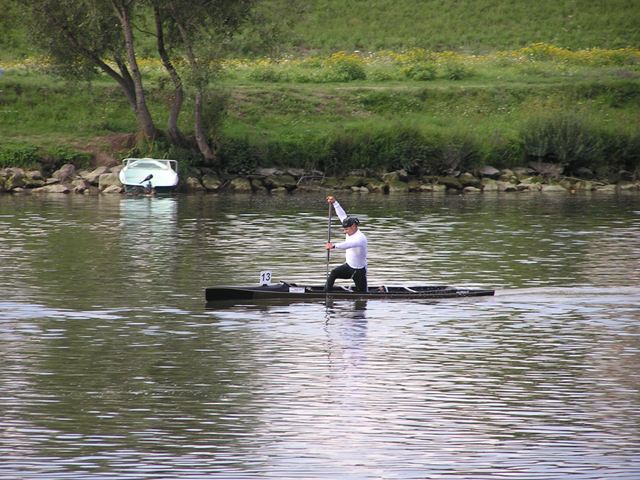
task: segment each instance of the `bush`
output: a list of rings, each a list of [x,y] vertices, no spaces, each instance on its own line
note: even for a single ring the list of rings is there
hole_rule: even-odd
[[[329,70],[329,74],[334,80],[332,81],[347,82],[357,80],[362,80],[366,79],[366,74],[363,60],[355,54],[347,54],[343,52],[339,52],[330,56],[326,63]]]
[[[525,124],[522,134],[523,148],[526,155],[534,159],[558,163],[564,167],[566,172],[571,173],[582,167],[589,167],[605,156],[601,140],[603,135],[593,127],[589,125],[576,114],[561,113],[555,115],[533,118]]]
[[[454,61],[449,61],[442,64],[442,69],[444,78],[455,81],[464,79],[472,76],[472,71],[467,67],[463,63]]]
[[[27,169],[38,168],[41,156],[38,153],[38,147],[30,144],[5,144],[0,147],[0,167],[18,167]]]
[[[408,78],[415,80],[422,81],[426,81],[435,79],[437,74],[437,70],[435,64],[422,62],[415,63],[405,66],[402,70],[404,75]]]
[[[471,160],[477,157],[477,151],[473,143],[453,140],[449,143],[433,138],[428,139],[422,132],[412,126],[393,126],[393,127],[370,132],[344,132],[329,140],[326,160],[323,165],[328,174],[343,173],[350,169],[366,169],[376,171],[390,171],[402,169],[413,175],[448,173],[452,167],[471,165]]]

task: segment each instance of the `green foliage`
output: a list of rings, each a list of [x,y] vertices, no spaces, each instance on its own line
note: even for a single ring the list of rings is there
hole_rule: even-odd
[[[390,171],[402,169],[413,175],[429,174],[434,175],[449,173],[458,168],[471,169],[479,155],[475,142],[467,137],[454,136],[450,137],[426,137],[423,132],[412,126],[395,125],[381,130],[363,132],[353,131],[342,132],[329,139],[327,156],[322,166],[331,173],[344,173],[350,169],[366,169],[374,171]]]
[[[252,172],[261,162],[266,156],[264,145],[252,143],[248,138],[226,138],[221,147],[219,154],[221,160],[227,172],[239,174]]]
[[[259,55],[285,51],[291,53],[315,51],[375,51],[383,49],[404,50],[414,48],[465,51],[474,53],[517,48],[536,42],[554,43],[572,49],[599,48],[619,48],[640,45],[640,11],[636,0],[610,0],[603,2],[584,0],[561,2],[554,0],[538,0],[534,9],[529,2],[519,0],[464,0],[445,2],[441,0],[379,0],[367,3],[360,0],[315,0],[308,2],[285,0],[266,0],[259,3],[256,17],[259,21],[250,23],[250,28],[239,33],[231,44],[236,52]],[[13,5],[32,2],[16,2],[12,0],[0,0],[3,14],[0,18],[0,58],[13,58],[32,49],[24,24],[15,18],[16,10]],[[143,35],[144,28],[137,32],[137,40],[146,52],[155,52],[152,35]],[[185,2],[184,12],[192,12],[191,2]],[[228,18],[219,15],[221,22]]]
[[[328,59],[327,64],[329,71],[329,75],[333,80],[331,81],[345,82],[357,80],[362,80],[366,79],[366,74],[363,63],[360,58],[354,55],[347,55],[340,52],[333,55]]]
[[[403,72],[406,77],[414,80],[425,81],[436,79],[437,71],[436,65],[432,63],[422,62],[418,62],[407,65],[403,68]]]
[[[603,2],[588,0],[575,0],[571,2],[559,2],[555,0],[538,0],[534,9],[529,2],[518,0],[460,0],[456,1],[430,0],[377,0],[373,2],[358,0],[315,0],[307,3],[304,15],[288,7],[289,0],[268,0],[269,4],[276,6],[283,20],[294,17],[292,32],[288,40],[292,47],[304,51],[375,51],[383,49],[403,50],[418,47],[435,50],[449,50],[479,52],[516,48],[536,42],[553,43],[574,49],[598,47],[605,48],[620,48],[640,44],[640,10],[635,0],[610,0]]]
[[[271,66],[260,66],[251,70],[248,75],[249,79],[254,81],[275,83],[283,80],[284,76],[283,72]]]
[[[568,172],[575,172],[578,168],[589,166],[603,155],[602,135],[595,127],[589,124],[576,114],[563,112],[530,119],[524,126],[522,136],[525,154],[529,157],[563,165]]]
[[[442,68],[443,72],[443,77],[449,80],[460,80],[465,79],[470,77],[474,74],[469,67],[460,62],[452,61],[448,61],[443,64]]]
[[[39,165],[40,156],[38,153],[39,148],[37,146],[30,144],[20,144],[6,143],[1,145],[0,146],[0,167],[19,167],[27,169],[35,168]]]
[[[69,163],[73,164],[78,168],[90,168],[91,164],[92,156],[85,152],[78,151],[66,146],[58,146],[48,149],[44,149],[33,144],[19,143],[8,143],[0,146],[0,167],[18,167],[26,169],[41,169],[47,174],[51,173],[65,164]]]

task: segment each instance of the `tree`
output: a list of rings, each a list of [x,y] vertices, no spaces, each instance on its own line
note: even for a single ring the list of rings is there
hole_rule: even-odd
[[[180,136],[177,130],[172,133],[173,126],[177,125],[178,103],[182,101],[183,89],[183,81],[170,59],[165,48],[165,25],[171,50],[179,53],[186,61],[189,68],[187,77],[194,96],[194,134],[196,143],[207,164],[217,165],[218,161],[215,148],[208,133],[203,110],[208,86],[219,67],[219,62],[225,47],[233,35],[249,17],[256,0],[151,0],[154,12],[160,56],[174,83],[176,93],[172,113],[176,118],[170,117],[169,126],[170,135]]]
[[[102,1],[80,0],[41,0],[34,2],[26,2],[20,5],[27,11],[33,37],[36,41],[50,56],[54,65],[63,76],[87,79],[99,69],[112,78],[119,84],[136,117],[139,131],[147,140],[157,136],[158,132],[148,109],[140,71],[137,62],[132,24],[135,0],[108,0]]]
[[[15,3],[26,11],[31,22],[33,37],[49,54],[58,71],[66,76],[87,78],[99,71],[106,73],[119,84],[136,117],[139,132],[144,139],[151,140],[160,135],[148,108],[142,76],[138,63],[135,32],[136,20],[142,24],[149,17],[153,18],[154,36],[159,57],[174,86],[174,97],[167,124],[167,137],[173,143],[184,145],[187,141],[177,125],[187,92],[192,92],[194,103],[194,135],[196,144],[207,163],[216,165],[217,161],[215,149],[211,142],[203,112],[207,89],[219,66],[221,56],[233,35],[250,17],[251,10],[258,0],[41,0],[34,2]],[[179,59],[184,60],[188,67],[183,73],[176,67]]]

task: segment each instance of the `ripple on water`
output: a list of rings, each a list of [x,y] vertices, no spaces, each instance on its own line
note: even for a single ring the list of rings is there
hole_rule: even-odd
[[[204,310],[203,287],[223,283],[254,283],[258,271],[271,267],[279,279],[320,282],[324,281],[326,220],[309,199],[288,197],[239,200],[208,196],[168,202],[89,200],[48,204],[46,200],[13,200],[9,210],[0,203],[0,279],[6,295],[0,303],[0,435],[1,479],[94,479],[257,478],[444,479],[521,478],[634,479],[640,476],[639,400],[640,362],[639,220],[636,207],[612,198],[609,205],[519,196],[509,203],[501,197],[461,198],[414,196],[407,200],[350,196],[348,209],[361,217],[372,245],[371,282],[403,284],[407,281],[498,287],[495,297],[418,302],[390,301],[240,305],[224,309]]]

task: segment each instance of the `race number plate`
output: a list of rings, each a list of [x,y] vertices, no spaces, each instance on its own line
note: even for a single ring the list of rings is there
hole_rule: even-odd
[[[260,279],[259,283],[263,286],[267,286],[271,284],[272,275],[272,271],[261,271],[260,274]]]

